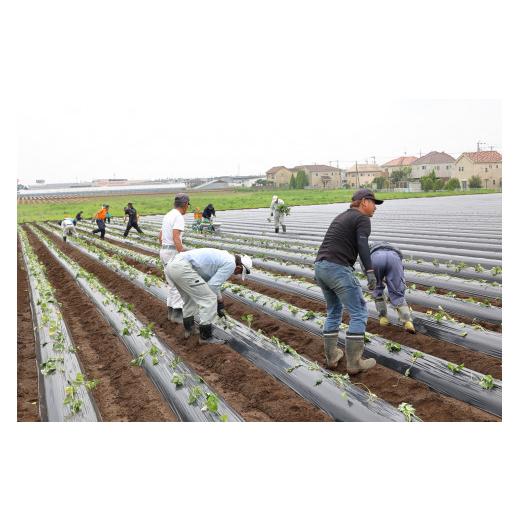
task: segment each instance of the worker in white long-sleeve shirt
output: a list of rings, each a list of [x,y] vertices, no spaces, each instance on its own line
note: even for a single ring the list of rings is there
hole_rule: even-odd
[[[165,273],[169,283],[173,283],[183,298],[183,322],[185,330],[184,337],[186,338],[197,332],[194,327],[194,318],[198,311],[200,316],[199,333],[199,343],[223,344],[223,341],[213,337],[212,324],[217,315],[224,316],[224,304],[220,289],[222,284],[232,275],[241,274],[243,280],[252,268],[252,259],[245,255],[234,255],[222,250],[210,248],[201,248],[179,253],[166,266]]]
[[[161,244],[160,258],[165,268],[169,261],[174,258],[176,254],[185,251],[182,241],[182,233],[185,227],[184,215],[187,211],[190,204],[188,195],[184,193],[177,193],[174,199],[174,208],[167,213],[163,218],[161,230],[159,234],[159,240]],[[169,289],[167,300],[167,315],[169,320],[178,323],[182,323],[183,313],[182,314],[183,301],[181,296],[173,283],[170,283],[167,278]]]
[[[285,220],[285,214],[280,211],[280,208],[285,205],[284,201],[277,196],[278,195],[273,195],[271,204],[270,209],[270,216],[273,217],[274,215],[274,221],[275,233],[279,233],[279,227],[281,224],[283,233],[287,232],[286,231]]]
[[[73,236],[75,233],[75,226],[74,219],[67,217],[62,220],[61,225],[63,236],[63,241],[66,242],[67,238],[67,236]]]

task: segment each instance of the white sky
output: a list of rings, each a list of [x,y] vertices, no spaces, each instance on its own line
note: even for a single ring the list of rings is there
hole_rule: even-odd
[[[26,39],[20,38],[21,51],[18,120],[18,176],[22,182],[87,180],[115,175],[134,179],[173,176],[209,176],[229,174],[261,174],[274,165],[338,162],[343,167],[373,159],[381,163],[406,153],[413,156],[435,150],[456,154],[476,149],[478,139],[501,150],[500,101],[467,100],[479,96],[463,90],[455,96],[458,63],[467,56],[454,54],[449,61],[439,60],[434,51],[422,55],[423,65],[402,58],[383,46],[367,47],[367,37],[378,31],[388,32],[384,16],[388,6],[380,5],[381,17],[371,18],[370,8],[356,7],[358,16],[370,18],[370,27],[349,25],[347,12],[308,2],[257,5],[245,10],[242,2],[199,2],[163,11],[165,3],[125,4],[124,9],[113,4],[92,2],[81,9],[66,2],[33,6],[24,17]],[[397,48],[406,47],[408,39],[423,38],[421,30],[415,31],[410,18],[406,39]],[[427,86],[445,76],[447,91]],[[389,85],[398,83],[398,92],[390,92]],[[447,97],[458,100],[431,100]]]

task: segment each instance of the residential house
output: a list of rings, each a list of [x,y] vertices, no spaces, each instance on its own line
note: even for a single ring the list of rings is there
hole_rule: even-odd
[[[275,187],[289,187],[290,179],[292,175],[296,176],[296,172],[284,166],[276,166],[269,169],[266,173],[266,177],[268,182],[273,182]]]
[[[378,164],[359,164],[351,166],[347,171],[346,180],[346,187],[350,188],[371,187],[377,177],[385,176],[385,172]]]
[[[453,176],[460,180],[462,189],[467,189],[470,177],[477,176],[481,178],[483,188],[500,188],[502,185],[502,155],[496,151],[480,151],[476,152],[465,152],[460,155],[455,164]]]
[[[340,169],[332,166],[313,164],[315,165],[303,165],[295,166],[292,170],[296,179],[297,172],[301,170],[305,172],[309,181],[309,187],[314,188],[338,188],[342,187],[343,176],[344,172]]]
[[[417,179],[426,176],[433,170],[435,171],[437,177],[449,178],[452,176],[454,169],[455,159],[450,155],[444,152],[433,151],[417,159],[411,164],[412,170],[411,177]]]
[[[418,158],[414,156],[402,156],[398,158],[390,161],[386,163],[381,166],[385,173],[385,176],[390,177],[393,172],[401,169],[405,167],[411,167],[411,164]]]

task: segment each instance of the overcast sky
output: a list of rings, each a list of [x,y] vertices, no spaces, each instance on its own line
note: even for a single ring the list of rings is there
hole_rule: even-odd
[[[454,74],[465,55],[454,55],[450,65],[415,69],[410,62],[404,68],[396,53],[385,57],[386,48],[365,46],[362,59],[351,48],[357,36],[367,37],[362,28],[349,29],[326,8],[317,10],[309,3],[301,2],[299,11],[255,7],[245,11],[239,2],[225,2],[228,11],[217,2],[187,6],[163,16],[153,3],[146,10],[105,8],[101,17],[95,10],[70,10],[68,2],[60,5],[60,16],[69,14],[68,23],[40,26],[40,15],[53,16],[37,3],[26,21],[26,30],[34,35],[30,44],[22,42],[20,101],[18,111],[18,176],[23,183],[33,183],[38,177],[48,182],[86,180],[116,176],[133,179],[206,176],[263,174],[271,166],[322,163],[347,167],[373,158],[380,164],[401,155],[420,155],[436,149],[454,155],[475,150],[479,140],[501,151],[501,101],[475,98],[479,91],[458,90]],[[240,24],[225,14],[243,15]],[[371,21],[374,32],[384,19]],[[436,56],[427,52],[420,56],[428,61]],[[444,77],[447,89],[435,87]],[[298,26],[287,25],[297,14]],[[383,60],[374,63],[371,54]]]

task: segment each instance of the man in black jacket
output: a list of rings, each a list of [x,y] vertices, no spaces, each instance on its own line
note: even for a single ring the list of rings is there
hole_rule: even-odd
[[[371,231],[370,219],[376,210],[376,205],[383,204],[382,200],[376,199],[374,193],[368,189],[360,189],[353,194],[350,208],[336,217],[329,227],[318,252],[315,264],[315,278],[323,293],[327,304],[327,318],[323,328],[325,356],[328,368],[335,368],[344,354],[337,346],[338,336],[344,308],[347,308],[350,318],[345,349],[348,374],[355,374],[372,368],[376,363],[374,359],[361,360],[364,347],[364,336],[368,315],[360,284],[354,273],[354,265],[359,255],[366,271],[369,289],[374,290],[376,286],[376,278],[372,266],[368,241]]]
[[[127,237],[132,227],[136,229],[140,235],[143,232],[138,225],[138,217],[136,209],[133,207],[133,203],[128,202],[127,207],[124,208],[125,218],[125,222],[128,217],[128,222],[127,227],[124,233],[124,237]]]

